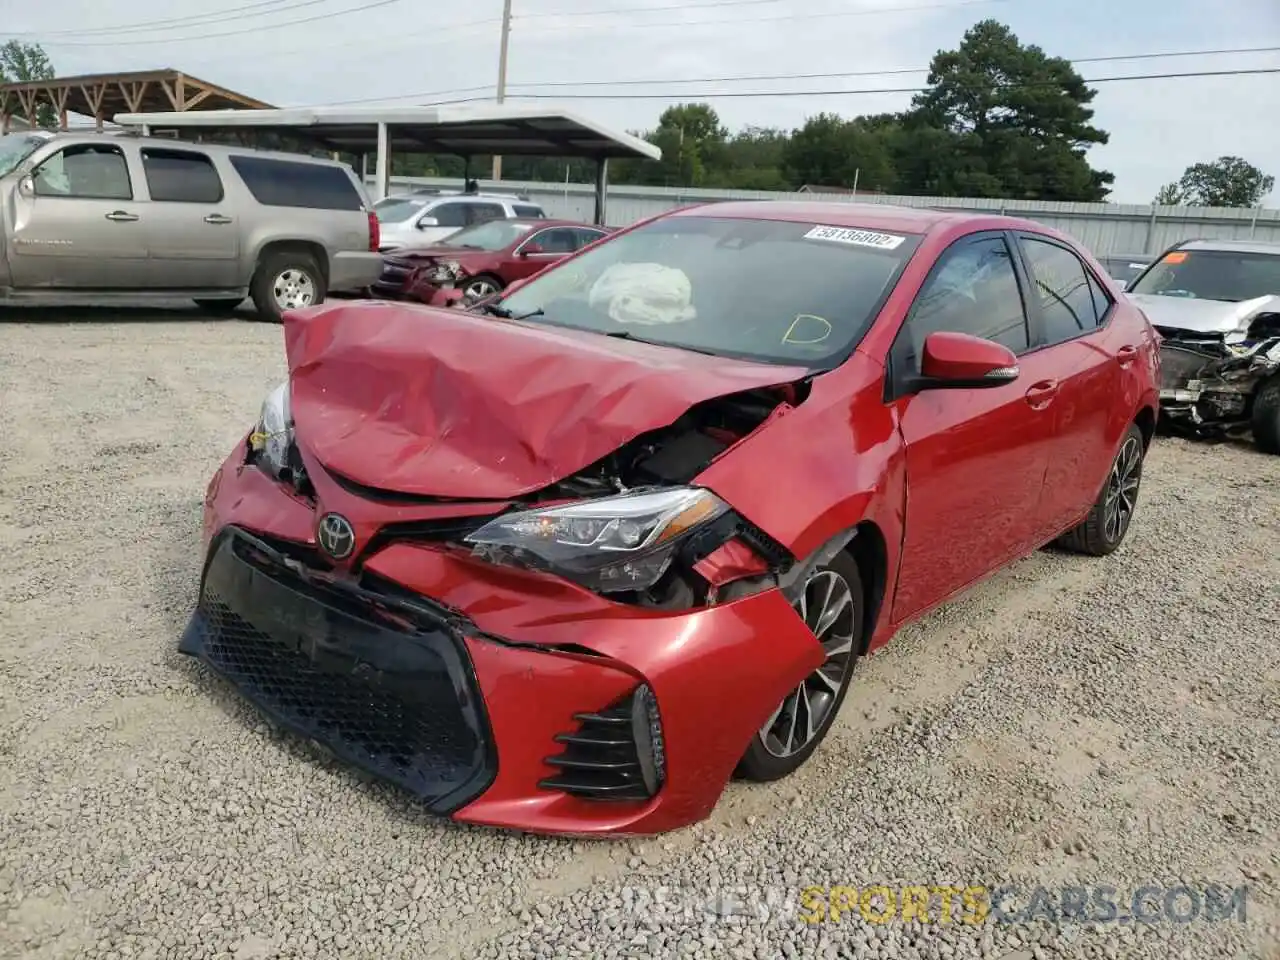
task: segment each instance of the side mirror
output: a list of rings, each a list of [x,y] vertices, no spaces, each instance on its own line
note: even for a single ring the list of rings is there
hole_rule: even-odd
[[[18,184],[18,190],[21,196],[30,199],[36,197],[36,191],[33,177],[29,175],[22,177]]]
[[[936,332],[925,339],[921,363],[921,374],[913,385],[915,389],[984,388],[1000,386],[1015,381],[1019,375],[1016,356],[1007,348],[992,341],[957,332]]]
[[[416,226],[419,229],[423,229],[429,227],[434,227],[439,226],[438,219],[431,216],[424,216],[417,221]]]
[[[526,258],[532,254],[540,254],[545,252],[539,244],[535,243],[528,243],[521,249],[520,256],[522,259]]]

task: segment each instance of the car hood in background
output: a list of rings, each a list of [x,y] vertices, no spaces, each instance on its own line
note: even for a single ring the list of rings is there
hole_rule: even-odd
[[[455,260],[477,255],[486,255],[487,251],[475,250],[439,245],[416,248],[406,246],[390,251],[387,255],[393,259],[406,261],[423,262],[445,258]]]
[[[1234,302],[1145,294],[1127,294],[1128,298],[1144,312],[1154,326],[1210,334],[1226,334],[1246,331],[1252,318],[1260,314],[1280,312],[1280,296],[1265,296],[1246,301]]]
[[[284,331],[291,381],[291,408],[299,441],[332,472],[368,487],[426,496],[502,500],[536,491],[583,469],[642,433],[669,425],[694,404],[731,393],[792,382],[808,374],[805,368],[753,363],[615,339],[596,334],[519,323],[457,311],[372,302],[349,304],[336,302],[286,314]]]

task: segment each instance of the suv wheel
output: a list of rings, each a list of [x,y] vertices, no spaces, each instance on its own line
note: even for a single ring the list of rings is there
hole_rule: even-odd
[[[289,310],[302,308],[323,302],[326,294],[324,276],[314,258],[310,254],[299,251],[280,251],[267,254],[261,261],[251,284],[251,295],[260,315],[274,322],[281,322],[284,313]]]

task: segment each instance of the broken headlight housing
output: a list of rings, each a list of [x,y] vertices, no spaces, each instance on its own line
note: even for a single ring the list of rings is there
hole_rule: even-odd
[[[456,280],[461,274],[461,268],[459,263],[455,261],[443,261],[423,269],[422,277],[426,282],[436,284]]]
[[[478,555],[492,562],[508,562],[556,573],[601,593],[642,590],[652,587],[666,572],[680,544],[693,531],[725,514],[730,507],[709,491],[689,486],[655,491],[638,492],[501,515],[464,538]]]
[[[289,451],[294,441],[294,428],[289,401],[289,382],[285,381],[272,390],[263,401],[259,419],[248,439],[249,448],[255,458],[278,478],[289,465]]]

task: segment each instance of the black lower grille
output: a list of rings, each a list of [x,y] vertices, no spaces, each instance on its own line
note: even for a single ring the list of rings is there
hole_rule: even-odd
[[[1206,366],[1212,362],[1214,358],[1207,354],[1194,350],[1172,346],[1166,343],[1161,350],[1162,386],[1167,389],[1182,388],[1190,379],[1196,379]]]
[[[539,786],[594,800],[644,800],[654,795],[661,785],[665,773],[661,734],[654,702],[648,687],[643,686],[625,700],[599,712],[574,714],[579,725],[574,732],[558,734],[555,739],[566,747],[561,754],[546,758],[546,763],[559,769],[557,774],[540,782]]]
[[[341,759],[412,791],[439,812],[449,812],[480,793],[492,779],[493,768],[486,727],[467,659],[443,623],[437,631],[408,625],[393,627],[384,619],[359,613],[361,588],[353,588],[344,603],[322,588],[312,588],[283,564],[277,569],[266,568],[262,558],[271,554],[260,540],[252,545],[253,562],[247,562],[227,543],[219,544],[208,568],[198,607],[181,648],[203,659],[265,713],[287,727],[322,744]],[[370,609],[379,598],[370,592]]]

